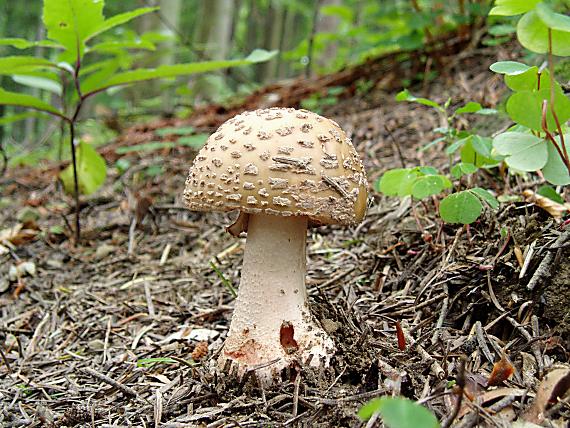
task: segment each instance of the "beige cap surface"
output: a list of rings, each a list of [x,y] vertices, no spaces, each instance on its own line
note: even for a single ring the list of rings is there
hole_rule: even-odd
[[[361,221],[365,214],[367,198],[367,178],[360,159],[350,140],[336,122],[309,111],[289,108],[271,108],[245,112],[230,119],[220,126],[209,138],[197,155],[190,170],[184,193],[185,202],[192,211],[227,211],[236,209],[251,214],[268,214],[286,216],[308,216],[311,224],[353,224]]]

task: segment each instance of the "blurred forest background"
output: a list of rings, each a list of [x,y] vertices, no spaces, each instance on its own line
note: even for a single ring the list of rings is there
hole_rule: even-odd
[[[159,6],[160,10],[142,16],[99,37],[91,49],[97,62],[116,70],[209,60],[243,57],[256,48],[279,52],[270,61],[248,67],[233,68],[196,76],[154,81],[140,86],[118,88],[102,93],[91,99],[82,110],[80,132],[90,144],[98,145],[107,142],[129,123],[158,115],[187,117],[197,105],[205,103],[235,103],[256,89],[269,83],[303,76],[307,77],[332,72],[387,52],[416,49],[445,33],[456,30],[471,31],[483,22],[492,2],[484,0],[460,0],[449,2],[433,0],[129,0],[106,2],[104,15],[111,16],[140,7]],[[57,143],[65,131],[57,119],[15,107],[0,106],[0,140],[11,165],[33,164],[42,159],[67,158],[66,145]],[[6,38],[24,38],[31,41],[45,39],[45,29],[42,23],[42,0],[13,1],[0,0],[0,36]],[[28,77],[0,76],[0,86],[11,91],[25,91],[55,105],[58,88],[49,88]],[[499,43],[509,38],[515,29],[506,18],[490,32],[495,37],[487,43]],[[336,102],[334,87],[325,96],[308,98],[302,103],[304,107],[318,111],[319,105]],[[26,55],[49,56],[51,50],[37,45],[27,51]],[[13,47],[0,45],[0,56],[20,55],[22,51]],[[361,92],[367,92],[366,82],[362,82]]]

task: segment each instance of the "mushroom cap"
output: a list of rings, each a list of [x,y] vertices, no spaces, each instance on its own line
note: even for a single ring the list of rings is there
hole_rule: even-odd
[[[335,224],[353,224],[361,221],[366,211],[367,195],[367,179],[362,163],[351,141],[336,122],[309,111],[290,108],[268,108],[242,113],[226,121],[209,138],[195,158],[186,182],[184,198],[189,209],[199,211],[228,211],[236,209],[249,214],[265,214],[287,216],[308,216],[310,225]]]

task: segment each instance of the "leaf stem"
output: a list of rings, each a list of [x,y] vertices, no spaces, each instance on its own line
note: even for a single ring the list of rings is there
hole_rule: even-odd
[[[70,136],[70,145],[72,160],[73,169],[74,187],[75,211],[75,244],[78,245],[80,238],[80,218],[79,191],[78,178],[77,163],[75,143],[74,141],[75,137],[75,121],[73,120],[69,122]]]
[[[559,155],[569,172],[570,174],[570,160],[566,157],[565,157],[563,152],[552,134],[548,129],[546,118],[547,116],[548,101],[544,99],[542,107],[542,126],[543,130],[546,134],[547,137],[552,143],[556,149]]]
[[[552,43],[552,30],[548,27],[548,62],[550,78],[550,106],[551,112],[555,121],[560,138],[560,145],[564,154],[563,159],[568,166],[568,164],[570,159],[568,153],[564,139],[564,136],[562,130],[561,125],[555,110],[555,101],[554,82],[555,84],[554,75],[554,71]]]
[[[79,185],[78,181],[77,160],[75,142],[75,125],[76,123],[85,98],[82,94],[79,78],[79,72],[81,68],[81,61],[78,49],[78,54],[73,74],[74,86],[78,96],[78,101],[73,115],[69,121],[70,135],[70,146],[72,158],[73,171],[74,187],[75,213],[75,245],[79,244],[81,232],[80,221]]]

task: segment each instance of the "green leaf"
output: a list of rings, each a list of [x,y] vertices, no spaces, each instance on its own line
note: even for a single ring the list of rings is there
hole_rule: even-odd
[[[164,173],[164,169],[162,165],[152,165],[150,166],[144,170],[144,174],[148,177],[156,177],[161,175]]]
[[[469,102],[462,107],[456,110],[455,114],[474,113],[478,112],[478,111],[482,110],[482,107],[480,103],[474,102]]]
[[[481,215],[483,208],[481,201],[476,195],[467,190],[449,195],[440,202],[439,210],[441,218],[448,223],[452,223],[469,224],[475,221]]]
[[[159,10],[159,7],[143,7],[145,8],[140,8],[127,12],[116,15],[99,23],[86,37],[85,40],[86,41],[119,25],[121,25],[137,17],[154,11]]]
[[[398,101],[403,101],[414,102],[435,108],[439,110],[443,110],[441,106],[435,102],[426,98],[416,97],[409,93],[410,92],[406,89],[397,94],[395,98],[397,102]]]
[[[401,197],[411,195],[412,190],[412,186],[419,175],[419,173],[414,169],[404,168],[402,169],[393,169],[384,173],[377,183],[377,189],[381,192],[389,196],[397,196]]]
[[[438,170],[436,168],[429,166],[421,166],[416,168],[414,168],[422,174],[427,175],[434,175],[438,174]]]
[[[555,189],[551,186],[547,185],[542,185],[544,186],[540,186],[537,190],[537,194],[548,198],[555,202],[562,204],[565,202],[561,195],[557,193]]]
[[[119,147],[114,151],[118,154],[123,154],[135,152],[149,152],[168,148],[172,148],[176,146],[176,142],[168,142],[154,141],[152,142],[121,147]]]
[[[534,10],[525,14],[519,21],[517,25],[517,33],[518,39],[522,46],[536,53],[547,53],[549,44],[548,33],[548,28]],[[570,56],[570,32],[557,30],[551,30],[552,36],[552,54],[559,56]]]
[[[454,178],[458,179],[462,176],[471,174],[476,172],[478,169],[474,164],[470,163],[467,163],[462,162],[455,164],[451,169],[451,173]]]
[[[168,127],[162,128],[155,130],[155,134],[159,136],[163,137],[167,135],[187,135],[191,134],[195,132],[195,128],[191,126],[187,126],[185,127]]]
[[[516,91],[523,91],[527,90],[534,91],[538,90],[538,80],[540,77],[540,82],[544,83],[548,82],[548,79],[544,79],[543,73],[538,74],[538,67],[534,66],[528,68],[525,72],[514,74],[510,74],[505,76],[505,83],[511,90]],[[550,87],[549,82],[547,87]]]
[[[102,91],[110,87],[124,85],[150,80],[161,78],[168,78],[210,71],[225,68],[247,65],[264,61],[273,57],[276,53],[276,51],[269,52],[261,50],[256,50],[245,59],[207,61],[183,64],[169,65],[163,65],[153,69],[138,69],[116,74],[103,83],[89,85],[85,84],[83,87],[84,94],[87,95]]]
[[[562,14],[556,13],[545,3],[542,2],[537,5],[535,9],[538,16],[543,23],[549,28],[555,30],[559,30],[565,32],[570,32],[570,17]]]
[[[103,84],[109,80],[115,74],[120,67],[120,63],[116,58],[107,61],[103,61],[97,64],[101,68],[92,67],[86,70],[85,69],[85,74],[80,74],[81,88],[83,89],[94,86]]]
[[[29,95],[6,91],[0,88],[0,105],[10,105],[24,107],[46,112],[60,117],[66,119],[64,114],[52,106],[39,99]]]
[[[500,159],[499,159],[491,153],[492,145],[492,140],[489,138],[473,135],[463,146],[460,153],[461,162],[473,164],[478,167],[493,167],[500,163]]]
[[[547,146],[544,139],[538,137],[531,134],[527,134],[519,132],[506,132],[496,136],[493,141],[493,146],[498,153],[506,156],[505,162],[510,166],[522,171],[534,171],[539,170],[546,164],[548,157]]]
[[[492,158],[492,140],[487,137],[482,137],[478,135],[474,135],[471,141],[473,148],[478,154],[487,158]]]
[[[116,167],[119,174],[123,174],[125,172],[130,168],[131,164],[129,160],[124,158],[119,158],[115,163],[115,167]]]
[[[25,39],[19,38],[0,38],[0,45],[11,46],[17,49],[26,49],[38,46],[42,47],[57,48],[62,48],[62,46],[58,44],[48,40],[34,41],[29,41]]]
[[[179,138],[177,141],[178,144],[194,148],[195,149],[200,149],[206,142],[209,136],[208,134],[198,134],[196,135],[188,136]]]
[[[475,114],[482,115],[494,115],[498,113],[499,112],[495,109],[489,108],[482,108],[482,109],[476,112],[475,113]]]
[[[550,102],[550,88],[545,88],[538,91],[522,91],[512,94],[509,98],[506,105],[506,109],[511,119],[519,124],[538,131],[542,131],[542,105],[544,101]],[[559,120],[562,124],[570,118],[570,100],[557,85],[554,91],[554,100],[555,110]],[[555,130],[557,126],[549,107],[546,116],[548,129]]]
[[[540,0],[496,0],[495,5],[488,14],[490,15],[513,16],[527,12],[533,9]]]
[[[99,43],[93,46],[87,47],[86,53],[98,52],[111,53],[120,51],[128,49],[138,49],[154,51],[156,47],[153,43],[143,40],[129,40],[127,41],[112,41]]]
[[[412,186],[411,193],[413,197],[420,200],[433,195],[441,193],[444,189],[449,188],[453,185],[448,178],[444,176],[440,175],[427,175],[422,177],[417,178]]]
[[[565,165],[558,152],[552,143],[547,140],[548,161],[542,170],[544,177],[547,181],[555,185],[566,185],[570,184],[570,175]],[[566,147],[569,147],[570,141],[570,132],[564,135]],[[560,138],[558,135],[555,139],[560,146]]]
[[[482,201],[487,203],[492,209],[496,209],[500,206],[496,198],[488,191],[484,189],[477,187],[475,188],[469,189],[469,191],[473,193],[481,199]]]
[[[440,426],[438,421],[434,414],[424,407],[408,399],[397,397],[383,397],[374,399],[367,403],[359,410],[358,415],[361,419],[366,420],[370,419],[373,415],[379,413],[385,426],[389,428],[437,428]]]
[[[57,82],[50,79],[40,77],[20,75],[13,75],[12,78],[15,82],[28,87],[36,88],[48,91],[56,94],[61,95],[62,91],[62,87],[60,83]]]
[[[463,147],[466,143],[470,142],[473,137],[474,136],[470,135],[466,137],[458,140],[449,145],[444,152],[448,155],[450,155],[454,153],[459,149]]]
[[[12,56],[0,58],[0,75],[5,75],[22,74],[22,72],[29,71],[46,69],[57,68],[58,66],[54,63],[46,59],[37,57],[27,56]]]
[[[494,25],[488,29],[488,33],[491,35],[498,37],[508,35],[515,33],[516,29],[513,25],[505,24],[497,24],[499,25]]]
[[[77,171],[79,187],[79,193],[89,195],[99,189],[104,182],[106,177],[106,166],[105,161],[88,143],[80,142],[76,149],[77,167]],[[59,176],[63,184],[65,191],[70,194],[74,194],[73,165],[71,164],[61,172]]]
[[[103,25],[104,21],[103,13],[104,1],[100,0],[44,0],[43,15],[43,21],[47,31],[47,35],[49,39],[59,42],[68,52],[73,59],[81,58],[85,50],[85,42],[95,31]]]
[[[268,51],[264,49],[255,49],[243,60],[234,60],[237,61],[246,61],[242,64],[245,65],[251,63],[260,63],[268,61],[275,57],[279,51],[275,50]]]
[[[438,137],[427,144],[420,149],[420,151],[425,151],[441,142],[446,140],[447,137]]]
[[[177,147],[178,146],[186,146],[198,149],[204,145],[209,135],[207,134],[196,134],[198,135],[187,136],[179,138],[176,142],[170,141],[153,141],[148,143],[119,147],[114,151],[118,154],[123,154],[135,152],[147,152]]]

